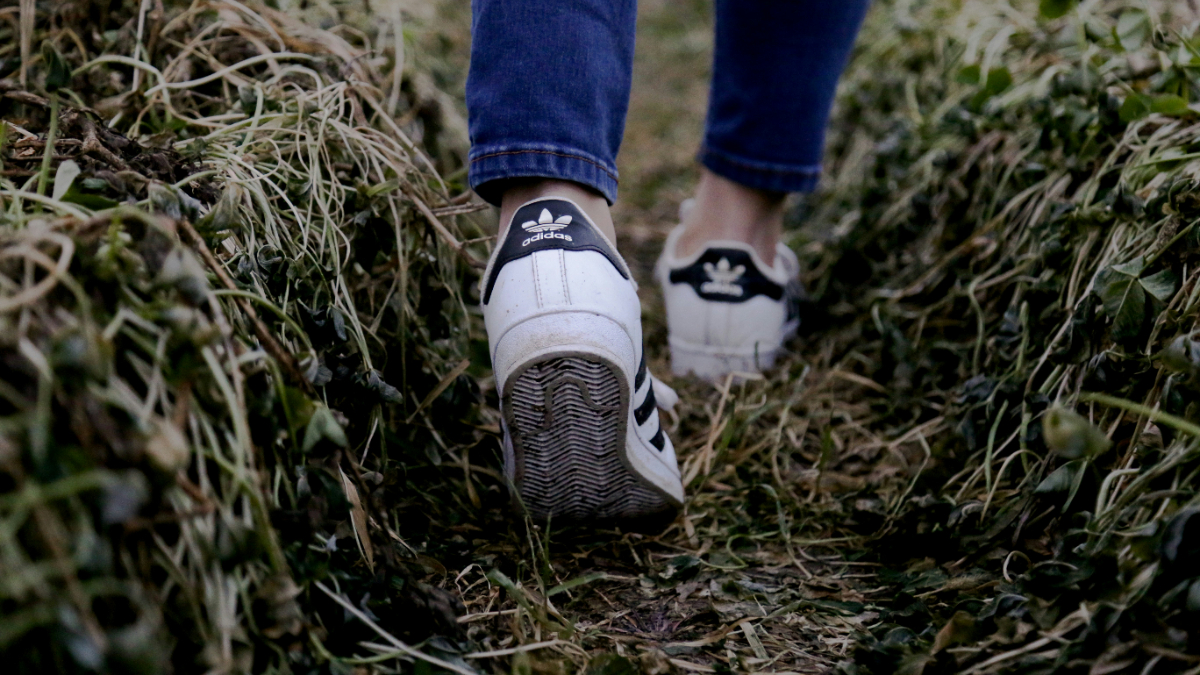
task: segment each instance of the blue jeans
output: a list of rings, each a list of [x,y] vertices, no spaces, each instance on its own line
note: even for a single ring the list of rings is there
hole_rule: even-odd
[[[466,91],[471,141],[469,183],[486,200],[497,205],[509,180],[535,177],[562,179],[582,184],[615,201],[618,177],[615,160],[622,138],[629,98],[636,18],[636,0],[473,0],[471,63]],[[825,130],[837,83],[868,5],[868,0],[716,0],[716,37],[712,83],[705,136],[698,158],[712,172],[749,187],[776,192],[810,191],[819,177]]]

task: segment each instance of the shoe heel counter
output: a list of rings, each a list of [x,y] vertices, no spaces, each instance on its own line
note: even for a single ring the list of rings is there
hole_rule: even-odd
[[[493,349],[493,367],[499,387],[511,372],[527,362],[545,358],[552,353],[591,353],[600,354],[619,365],[633,387],[633,373],[637,370],[636,347],[623,326],[609,318],[585,311],[562,311],[532,316],[511,326],[506,332],[496,337]]]
[[[592,252],[606,260],[623,279],[631,280],[629,268],[606,237],[573,201],[557,198],[544,198],[531,201],[517,209],[507,230],[494,252],[481,282],[481,297],[485,306],[489,305],[501,276],[506,268],[536,253],[557,251],[570,252]]]
[[[561,312],[590,312],[620,324],[639,345],[641,341],[641,309],[636,290],[630,282],[622,277],[606,258],[594,252],[552,249],[538,252],[510,262],[496,274],[491,296],[483,312],[488,335],[498,339],[515,326],[540,315]]]
[[[704,299],[688,284],[675,284],[664,289],[664,299],[667,312],[668,330],[672,339],[698,345],[735,349],[750,349],[759,344],[766,344],[774,348],[778,345],[786,318],[786,308],[783,304],[758,296],[742,302],[714,302]]]

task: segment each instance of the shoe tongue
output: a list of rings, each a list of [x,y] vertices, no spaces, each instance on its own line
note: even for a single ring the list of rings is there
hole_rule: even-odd
[[[542,199],[525,204],[515,212],[505,236],[495,254],[486,278],[483,301],[488,303],[498,275],[505,264],[543,250],[555,249],[598,252],[607,258],[625,279],[630,279],[629,271],[614,249],[578,206],[569,200],[561,199]]]

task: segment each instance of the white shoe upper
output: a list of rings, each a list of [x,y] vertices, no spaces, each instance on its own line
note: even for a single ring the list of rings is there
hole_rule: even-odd
[[[705,379],[714,380],[730,373],[756,373],[771,367],[787,339],[794,335],[799,325],[799,263],[793,251],[780,243],[773,264],[767,266],[751,245],[735,241],[712,241],[691,255],[680,257],[675,254],[683,228],[681,224],[670,233],[656,268],[656,276],[662,287],[667,315],[673,372],[678,375],[693,373]]]
[[[498,391],[505,392],[508,379],[531,364],[562,355],[601,359],[616,366],[627,386],[628,420],[623,462],[635,473],[677,504],[682,502],[683,492],[673,446],[661,425],[655,403],[654,382],[647,371],[642,339],[641,308],[630,270],[613,245],[573,201],[543,197],[519,207],[503,240],[498,244],[481,281],[482,306]],[[511,457],[506,457],[506,469],[511,479],[518,480]]]

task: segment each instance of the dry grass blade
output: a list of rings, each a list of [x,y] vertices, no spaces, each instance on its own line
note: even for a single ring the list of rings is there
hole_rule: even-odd
[[[366,32],[318,30],[277,9],[226,0],[189,6],[158,2],[114,3],[98,17],[90,5],[20,6],[19,23],[0,25],[0,70],[20,61],[21,81],[0,80],[0,270],[0,567],[13,582],[0,590],[9,621],[0,635],[0,650],[18,654],[18,669],[51,662],[108,672],[124,669],[242,672],[299,663],[332,664],[363,628],[342,623],[343,610],[316,598],[308,582],[333,576],[366,600],[376,582],[398,589],[362,606],[393,623],[396,616],[421,617],[404,633],[422,639],[446,624],[445,593],[412,579],[413,551],[395,534],[381,482],[408,458],[395,456],[395,435],[415,407],[392,383],[448,394],[460,406],[466,335],[443,336],[444,324],[467,314],[458,290],[465,250],[451,213],[430,224],[413,204],[449,202],[443,180],[395,120],[369,112],[384,89],[402,114],[417,102],[400,89],[405,75],[381,72]],[[66,64],[32,60],[33,43],[56,45]],[[377,448],[370,467],[359,467],[344,451],[349,445]],[[421,304],[443,304],[432,318],[418,313]],[[56,95],[49,76],[68,79]],[[441,400],[427,402],[425,412],[442,412]],[[410,655],[392,655],[372,663],[400,662]],[[453,247],[425,234],[430,226]],[[349,535],[359,546],[336,546]]]
[[[341,596],[331,591],[322,582],[318,582],[314,585],[357,619],[367,625],[381,637],[387,641],[390,646],[407,656],[430,664],[451,672],[458,673],[462,675],[479,675],[476,671],[425,654],[413,648],[381,628],[360,610]]]

